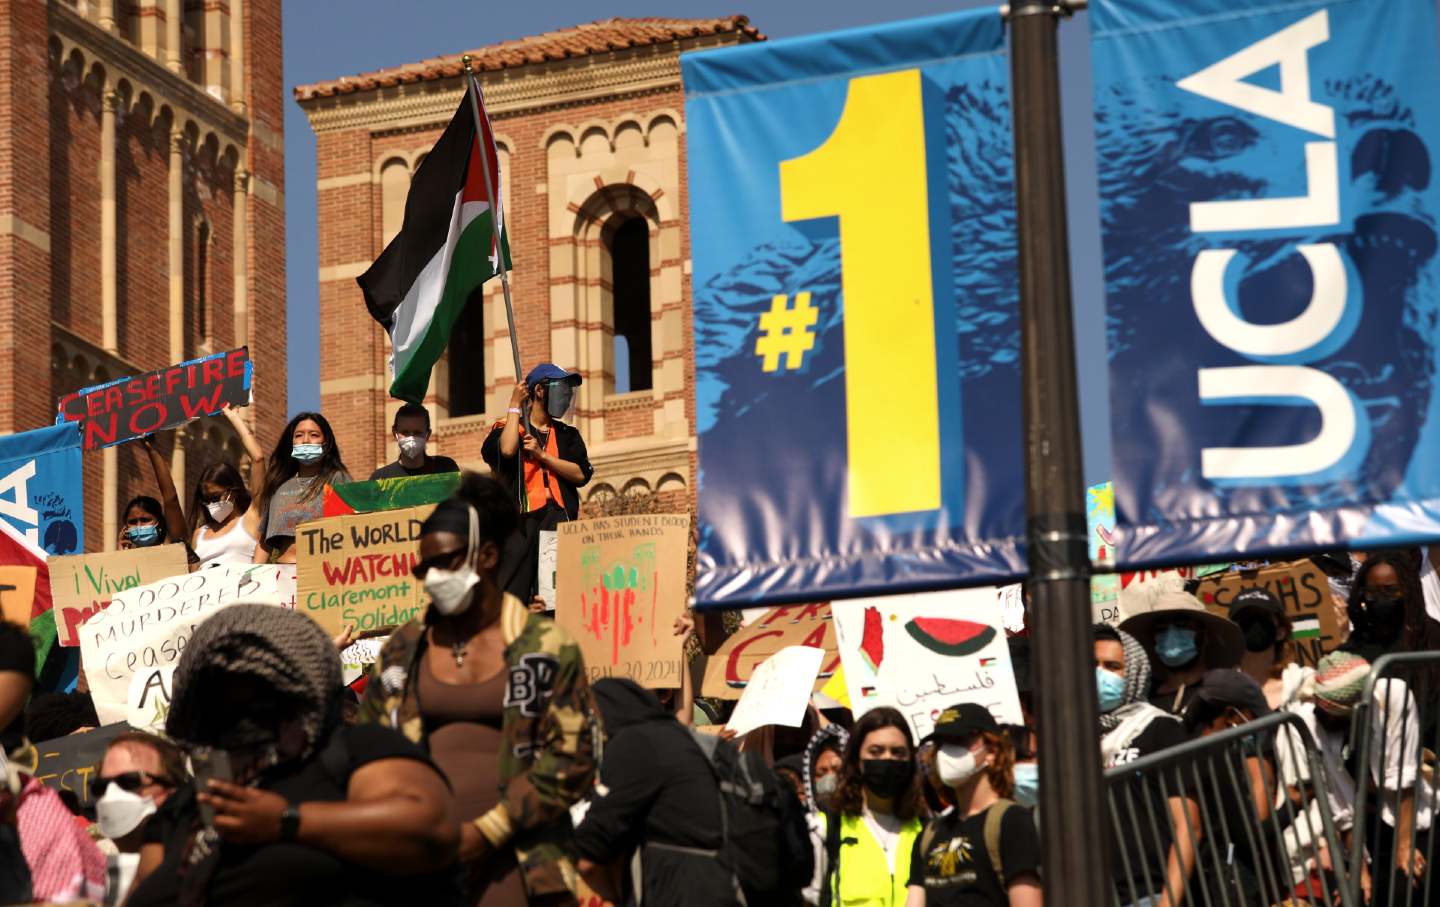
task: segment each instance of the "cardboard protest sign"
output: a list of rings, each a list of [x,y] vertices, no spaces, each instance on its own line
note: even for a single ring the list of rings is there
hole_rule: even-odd
[[[30,761],[19,761],[15,763],[21,771],[34,775],[41,783],[58,791],[67,790],[75,792],[82,806],[91,806],[90,780],[96,775],[110,741],[120,734],[132,728],[122,721],[90,730],[34,744]]]
[[[679,688],[684,642],[672,632],[675,621],[687,608],[686,578],[690,525],[688,514],[645,514],[566,522],[558,527],[556,622],[580,643],[591,681],[606,677],[627,677],[646,688]]]
[[[544,600],[547,610],[554,611],[556,602],[556,586],[558,570],[558,533],[550,530],[540,530],[538,537],[537,596]]]
[[[928,734],[941,711],[957,703],[973,702],[987,707],[1001,723],[1023,724],[997,590],[993,586],[960,590],[850,600],[833,604],[837,637],[855,717],[877,706],[891,706],[903,712],[918,740]]]
[[[738,735],[744,735],[758,728],[772,725],[799,727],[804,719],[816,676],[826,653],[820,648],[804,646],[790,646],[778,651],[755,669],[726,726]]]
[[[109,607],[94,614],[79,630],[82,661],[93,701],[102,723],[126,719],[131,680],[136,672],[176,664],[195,628],[218,609],[241,600],[263,600],[280,606],[279,568],[269,565],[217,566],[116,593]]]
[[[148,668],[138,671],[132,676],[127,695],[127,724],[134,728],[155,733],[163,733],[173,695],[173,677],[176,667],[174,663],[162,667]]]
[[[756,667],[781,649],[794,645],[822,648],[827,654],[814,685],[814,690],[819,691],[841,665],[832,623],[830,602],[780,606],[765,610],[764,616],[731,635],[708,660],[701,688],[702,697],[738,700]]]
[[[23,626],[28,625],[31,619],[38,572],[37,566],[23,564],[0,565],[0,618]]]
[[[225,404],[238,408],[247,405],[250,398],[252,370],[246,347],[235,350],[217,353],[137,376],[121,378],[102,385],[84,388],[61,397],[57,404],[60,422],[78,422],[82,425],[84,449],[89,450],[116,445],[154,432],[179,426],[198,418],[220,412]]]
[[[1228,617],[1228,609],[1237,594],[1252,587],[1265,588],[1284,605],[1293,627],[1292,637],[1297,659],[1303,666],[1314,667],[1323,656],[1341,643],[1342,638],[1326,575],[1308,559],[1291,563],[1275,564],[1261,569],[1213,574],[1201,580],[1194,594],[1214,613]]]
[[[334,635],[353,624],[361,632],[402,625],[422,615],[429,601],[421,583],[415,580],[411,571],[417,562],[420,527],[435,505],[332,517],[299,525],[296,537],[298,569],[296,607]]]
[[[188,566],[184,544],[170,544],[153,547],[130,549],[112,552],[49,558],[49,569],[52,599],[56,614],[59,645],[67,647],[79,645],[77,630],[89,617],[108,606],[116,593],[186,573]]]

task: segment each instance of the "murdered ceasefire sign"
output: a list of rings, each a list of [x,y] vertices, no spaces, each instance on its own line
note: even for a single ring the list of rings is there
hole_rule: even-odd
[[[51,557],[48,562],[51,588],[59,645],[69,647],[79,646],[78,631],[83,623],[94,614],[109,606],[115,594],[187,572],[187,560],[184,546],[179,544],[85,555]]]
[[[609,677],[626,677],[647,688],[679,688],[684,640],[674,634],[674,622],[686,610],[686,576],[690,518],[684,514],[646,514],[566,522],[559,525],[557,543],[556,622],[580,643],[591,680]]]
[[[763,617],[729,637],[708,661],[701,689],[701,696],[733,700],[740,698],[755,668],[777,652],[789,646],[810,646],[824,649],[826,654],[814,685],[816,692],[832,677],[841,664],[829,602],[780,606],[769,610]]]
[[[1272,565],[1263,569],[1216,574],[1201,581],[1194,593],[1211,612],[1228,617],[1228,610],[1236,595],[1247,589],[1258,587],[1266,589],[1282,603],[1292,623],[1292,639],[1297,660],[1303,666],[1314,667],[1323,656],[1342,642],[1338,618],[1326,575],[1308,559],[1291,563]]]
[[[295,609],[308,615],[329,632],[337,634],[350,623],[361,632],[402,625],[422,615],[430,600],[411,572],[418,559],[420,527],[435,505],[333,517],[302,524],[296,534],[298,577]]]
[[[237,408],[249,403],[252,373],[247,347],[176,364],[163,369],[86,388],[61,397],[57,405],[59,422],[75,421],[82,424],[84,450],[112,446],[158,431],[179,426],[198,418],[220,412],[225,403]]]
[[[265,601],[280,606],[279,568],[271,565],[217,566],[169,578],[115,594],[110,606],[91,616],[79,629],[82,662],[96,711],[103,723],[125,720],[129,715],[128,700],[132,678],[138,672],[176,664],[198,625],[219,609],[239,601]]]

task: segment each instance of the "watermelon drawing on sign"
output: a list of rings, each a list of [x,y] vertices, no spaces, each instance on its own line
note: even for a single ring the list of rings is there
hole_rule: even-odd
[[[859,648],[860,653],[865,659],[872,671],[878,672],[884,656],[883,633],[883,625],[881,617],[876,607],[866,607],[864,611],[864,625],[862,638]]]
[[[954,657],[970,655],[982,650],[997,636],[996,630],[989,625],[963,620],[934,617],[917,617],[905,623],[905,628],[914,640],[926,648],[939,654]]]

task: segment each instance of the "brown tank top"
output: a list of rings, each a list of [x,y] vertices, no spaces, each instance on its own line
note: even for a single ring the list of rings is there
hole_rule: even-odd
[[[447,684],[435,677],[427,660],[423,658],[418,687],[418,696],[432,757],[450,781],[461,821],[473,820],[491,808],[499,801],[498,766],[502,737],[503,705],[507,673],[503,668],[492,677],[475,684]]]

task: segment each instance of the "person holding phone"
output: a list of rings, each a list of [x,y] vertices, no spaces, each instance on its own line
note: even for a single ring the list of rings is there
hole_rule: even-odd
[[[329,636],[306,615],[268,604],[235,603],[216,612],[196,629],[177,666],[166,733],[191,751],[197,780],[179,786],[147,822],[130,905],[314,905],[458,904],[459,891],[453,868],[459,839],[450,793],[444,777],[424,752],[395,731],[375,725],[346,727],[341,720],[341,669]]]

